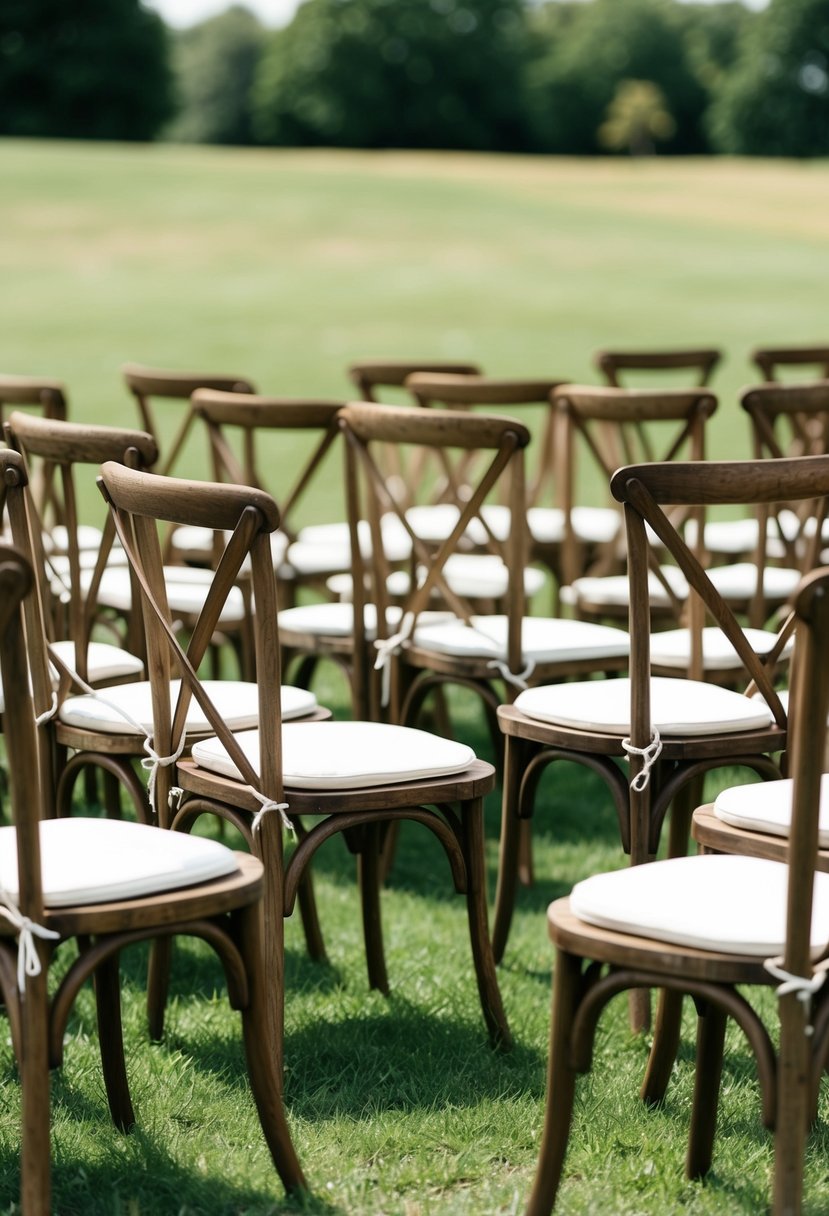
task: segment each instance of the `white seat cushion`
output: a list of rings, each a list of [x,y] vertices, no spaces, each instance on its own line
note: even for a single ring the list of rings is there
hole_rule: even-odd
[[[60,707],[58,715],[60,721],[76,728],[128,735],[151,735],[153,730],[150,685],[147,681],[109,687],[95,695],[86,694],[67,698]],[[258,693],[256,684],[242,681],[206,680],[201,684],[223,721],[232,730],[245,730],[258,723]],[[290,686],[282,686],[282,711],[284,719],[304,716],[316,707],[316,697],[308,691]],[[186,716],[185,733],[204,733],[213,729],[198,703],[191,699]],[[173,707],[180,687],[180,680],[171,682],[170,699]]]
[[[627,575],[612,575],[601,577],[588,576],[576,579],[570,586],[561,588],[562,602],[575,604],[582,602],[611,607],[626,607],[629,603],[629,580]],[[683,600],[688,594],[687,581],[681,571],[675,566],[662,566],[661,570],[675,595]],[[669,607],[671,602],[663,586],[652,570],[648,577],[650,600],[653,605]]]
[[[235,873],[238,867],[233,851],[216,841],[126,821],[73,817],[40,822],[40,842],[44,903],[48,908],[107,902],[141,897],[209,881]],[[15,828],[0,828],[0,881],[15,901],[19,898]]]
[[[312,634],[317,637],[352,637],[354,627],[353,606],[350,602],[334,602],[305,605],[279,611],[278,617],[280,632],[286,636],[291,632]],[[364,615],[364,624],[367,638],[372,641],[377,635],[377,617],[375,604],[366,604]],[[445,611],[427,611],[419,615],[418,620],[429,623],[456,619],[452,613]],[[402,608],[391,604],[386,613],[387,628],[393,632],[398,628],[402,615]]]
[[[578,539],[591,544],[605,544],[615,539],[621,529],[621,514],[613,508],[577,506],[571,509],[570,515],[573,532]],[[560,508],[534,507],[527,511],[527,522],[533,539],[543,544],[561,544],[565,534],[565,514]]]
[[[115,679],[140,676],[144,670],[143,662],[137,657],[114,645],[98,642],[90,642],[87,649],[87,662],[88,682],[92,684]],[[75,672],[75,646],[71,641],[64,640],[51,643],[51,649],[70,671]]]
[[[731,787],[719,793],[714,804],[714,814],[723,821],[738,828],[788,837],[791,825],[793,782],[791,778]],[[824,774],[821,779],[820,817],[818,838],[820,848],[829,848],[829,774]]]
[[[464,771],[476,757],[468,746],[408,727],[365,722],[322,722],[310,724],[289,724],[283,728],[282,737],[284,783],[287,788],[328,790],[362,788],[445,776]],[[225,777],[241,781],[241,775],[219,740],[214,738],[195,744],[191,755],[198,765]],[[236,736],[256,772],[260,770],[259,758],[260,744],[259,731],[246,731]]]
[[[494,554],[464,554],[450,554],[442,569],[448,585],[457,595],[469,598],[498,598],[506,593],[509,583],[509,571],[502,559]],[[402,597],[408,594],[411,587],[410,575],[404,570],[391,571],[386,581],[389,594]],[[353,587],[351,574],[342,573],[330,577],[325,583],[328,590],[347,600],[351,600]],[[545,579],[543,572],[533,567],[526,567],[524,573],[524,590],[527,597],[538,593],[544,585]],[[418,582],[421,586],[427,575],[425,567],[418,567]]]
[[[749,561],[708,569],[707,574],[712,584],[724,599],[741,601],[749,598],[755,593],[757,585],[757,566]],[[769,599],[785,599],[791,595],[798,586],[802,576],[799,570],[770,566],[763,569],[763,595]]]
[[[207,561],[212,556],[215,533],[211,529],[195,525],[185,525],[175,529],[171,537],[171,547],[178,554],[202,554]],[[275,566],[282,562],[288,545],[288,537],[283,533],[275,530],[270,537],[270,543],[273,561]],[[230,537],[231,533],[224,533],[222,543],[226,544]],[[241,570],[249,569],[249,559],[246,558]]]
[[[427,543],[438,544],[450,536],[460,516],[459,508],[453,504],[422,505],[411,507],[405,511],[406,519],[416,536]]]
[[[199,614],[214,576],[212,570],[183,566],[165,566],[164,571],[169,606],[172,613],[191,616]],[[131,589],[128,569],[107,567],[101,579],[98,596],[98,604],[123,612],[131,609]],[[237,625],[244,619],[245,607],[243,595],[239,587],[231,587],[220,616],[219,625]],[[85,589],[89,587],[91,576],[81,580]]]
[[[103,535],[102,531],[94,526],[81,524],[77,526],[75,533],[78,546],[81,551],[92,551],[96,553],[100,548]],[[47,553],[62,554],[67,553],[69,535],[65,525],[56,525],[51,531],[43,535],[44,547]]]
[[[330,524],[312,525],[302,528],[297,535],[297,543],[303,547],[317,545],[330,550],[336,549],[347,555],[346,569],[351,563],[350,552],[351,551],[349,526],[345,521]],[[384,552],[390,561],[402,561],[411,555],[411,540],[404,526],[396,514],[389,512],[381,517],[380,525]],[[369,522],[361,519],[358,523],[358,535],[361,552],[366,557],[371,556],[371,536]]]
[[[744,954],[766,957],[781,955],[785,942],[788,866],[775,861],[738,856],[708,855],[669,859],[593,876],[574,886],[570,908],[582,921],[621,932],[719,953]],[[821,951],[829,938],[829,874],[817,873],[815,877],[811,946]]]
[[[553,618],[525,617],[522,623],[522,650],[524,661],[545,662],[573,661],[623,657],[628,655],[630,647],[627,633],[619,629],[584,622]],[[443,624],[425,625],[418,622],[414,635],[414,644],[421,648],[459,657],[487,657],[505,660],[507,652],[508,618],[504,615],[471,616],[471,628],[455,617]]]
[[[683,669],[687,668],[690,658],[690,634],[687,628],[653,633],[651,637],[651,661],[653,665]],[[702,630],[703,664],[708,670],[726,670],[739,665],[740,661],[730,642],[719,628],[711,626]],[[771,650],[776,640],[776,633],[766,630],[744,629],[743,633],[756,653],[762,657]],[[792,646],[788,645],[784,653],[789,653]]]
[[[651,722],[663,736],[695,736],[766,728],[773,724],[772,715],[765,704],[724,688],[698,681],[660,677],[651,677]],[[582,730],[626,736],[630,734],[631,681],[627,678],[607,680],[594,680],[542,686],[521,692],[514,706],[531,718]]]

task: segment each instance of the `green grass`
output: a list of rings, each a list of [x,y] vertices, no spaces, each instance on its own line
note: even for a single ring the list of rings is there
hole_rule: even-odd
[[[723,402],[713,428],[714,452],[748,456],[747,431],[735,407],[736,389],[750,378],[746,352],[757,342],[824,340],[829,179],[827,166],[719,162],[577,162],[466,156],[299,153],[21,143],[1,142],[0,247],[3,269],[0,370],[58,377],[68,382],[74,418],[119,423],[135,421],[117,371],[123,360],[239,371],[271,393],[349,395],[343,365],[361,355],[477,358],[489,372],[590,376],[590,354],[601,345],[721,344],[729,358],[716,383]],[[468,957],[465,912],[434,841],[415,827],[403,830],[400,855],[383,902],[392,997],[367,992],[352,861],[339,840],[322,849],[315,872],[330,964],[308,962],[297,923],[287,925],[286,1099],[296,1143],[314,1192],[305,1210],[323,1216],[483,1216],[521,1212],[532,1178],[543,1110],[552,960],[543,917],[547,903],[589,872],[623,864],[610,800],[591,776],[561,764],[543,780],[536,829],[537,884],[521,894],[500,984],[517,1043],[509,1054],[487,1047]],[[98,1065],[91,994],[85,991],[70,1025],[64,1066],[53,1087],[55,1211],[64,1216],[233,1216],[300,1211],[284,1200],[260,1136],[244,1075],[238,1019],[227,1010],[219,968],[204,948],[181,944],[165,1044],[147,1044],[143,1008],[144,954],[130,951],[124,959],[124,1013],[139,1129],[125,1138],[109,1127]],[[759,1124],[758,1098],[749,1050],[736,1031],[730,1032],[715,1167],[706,1186],[682,1181],[692,1077],[693,1018],[688,1010],[682,1051],[664,1108],[646,1113],[636,1100],[648,1042],[630,1037],[622,998],[602,1019],[593,1072],[580,1086],[560,1210],[571,1214],[756,1213],[766,1206],[773,1151]],[[0,1043],[0,1212],[15,1212],[20,1114],[10,1047]],[[808,1211],[829,1211],[826,1133],[820,1130],[809,1148]],[[498,805],[494,797],[487,811],[487,860],[492,893],[497,861]],[[463,730],[482,755],[488,747],[475,714],[467,714]],[[338,495],[334,476],[313,509],[323,519]],[[332,681],[319,695],[342,706],[342,687]]]

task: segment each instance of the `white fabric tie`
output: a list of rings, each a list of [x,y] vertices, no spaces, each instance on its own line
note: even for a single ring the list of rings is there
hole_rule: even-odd
[[[527,690],[528,686],[527,682],[534,672],[537,662],[531,658],[523,671],[519,673],[512,672],[507,663],[499,659],[492,659],[487,664],[488,668],[497,670],[506,682],[522,691]]]
[[[7,893],[3,892],[0,896],[0,913],[19,933],[17,968],[17,985],[21,994],[25,992],[26,976],[35,977],[41,973],[41,964],[34,938],[45,940],[57,940],[61,937],[58,932],[47,929],[21,914],[19,910]]]
[[[155,802],[155,790],[159,768],[164,768],[175,764],[180,757],[184,749],[187,735],[183,733],[181,740],[175,752],[168,756],[161,756],[153,749],[150,736],[145,737],[143,747],[147,755],[140,760],[142,768],[149,772],[148,789],[148,801],[154,815],[156,811]]]
[[[810,1008],[812,997],[817,993],[824,983],[829,965],[829,958],[817,963],[811,977],[798,976],[788,972],[783,967],[783,955],[764,960],[764,968],[776,979],[782,981],[775,990],[778,998],[794,993],[805,1007],[807,1020],[810,1016]],[[804,1033],[810,1036],[813,1032],[812,1025],[808,1024]]]
[[[51,704],[49,708],[35,718],[35,723],[37,727],[43,726],[56,716],[58,708],[58,703],[57,694],[53,691],[51,695]]]
[[[381,705],[386,708],[390,703],[391,661],[393,656],[399,653],[403,645],[410,640],[415,618],[413,613],[408,612],[403,615],[400,629],[388,638],[376,640],[374,644],[377,651],[374,665],[374,669],[382,672],[381,683]]]
[[[255,814],[252,822],[251,829],[254,835],[259,831],[262,821],[266,814],[278,811],[284,828],[292,837],[296,838],[296,829],[288,816],[289,804],[285,802],[279,802],[267,798],[254,789],[253,794],[261,804],[260,808]]]
[[[649,783],[651,770],[656,763],[662,751],[662,742],[658,729],[654,727],[651,742],[644,748],[633,747],[629,738],[622,739],[621,745],[628,757],[636,755],[644,757],[644,765],[630,783],[630,788],[637,792],[642,792]]]

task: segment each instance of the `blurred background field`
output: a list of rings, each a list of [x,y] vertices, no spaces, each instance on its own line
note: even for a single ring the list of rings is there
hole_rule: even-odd
[[[478,361],[487,372],[596,380],[590,357],[600,347],[721,346],[727,356],[713,383],[722,403],[711,429],[711,454],[749,456],[747,427],[736,405],[737,389],[755,377],[747,358],[754,344],[820,341],[825,310],[829,217],[829,166],[818,163],[694,159],[590,160],[442,153],[251,149],[6,140],[0,143],[0,259],[4,268],[0,313],[0,369],[65,380],[73,419],[131,425],[137,419],[118,372],[123,361],[248,375],[266,393],[349,397],[345,365],[361,356],[436,357]],[[316,499],[321,519],[333,504]],[[193,450],[191,472],[199,472],[200,453]]]

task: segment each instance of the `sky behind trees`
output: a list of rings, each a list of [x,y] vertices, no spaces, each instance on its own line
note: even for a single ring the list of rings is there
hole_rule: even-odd
[[[177,27],[184,27],[198,23],[230,7],[233,0],[143,0],[147,6],[159,12],[168,24]],[[272,26],[282,26],[290,20],[301,0],[236,0],[253,11],[266,24]],[[750,8],[764,8],[768,0],[742,0]],[[720,0],[701,0],[707,3],[716,3]]]

